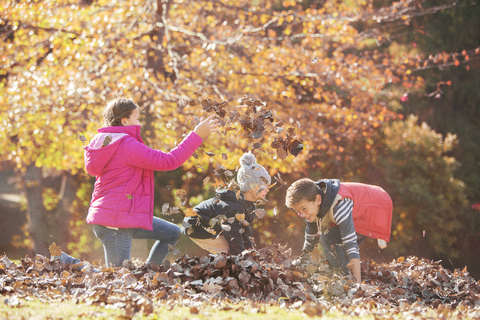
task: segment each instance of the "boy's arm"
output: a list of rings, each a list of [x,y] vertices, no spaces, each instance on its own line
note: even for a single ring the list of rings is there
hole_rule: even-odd
[[[342,239],[342,241],[345,250],[352,265],[352,273],[354,278],[357,283],[361,283],[361,277],[360,260],[359,249],[357,241],[357,237],[354,224],[352,212],[353,208],[353,200],[346,198],[338,202],[338,203],[334,208],[334,215],[335,223],[338,225]]]
[[[320,235],[319,237],[317,222],[308,222],[307,220],[307,225],[305,231],[305,240],[304,244],[303,251],[312,252],[314,249],[318,244],[320,240]]]

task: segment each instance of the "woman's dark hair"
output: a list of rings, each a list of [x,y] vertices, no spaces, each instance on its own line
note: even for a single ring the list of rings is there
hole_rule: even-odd
[[[138,108],[136,104],[131,100],[126,98],[118,98],[109,102],[105,108],[103,112],[104,121],[106,126],[122,126],[121,120],[124,118],[128,119],[133,111]]]

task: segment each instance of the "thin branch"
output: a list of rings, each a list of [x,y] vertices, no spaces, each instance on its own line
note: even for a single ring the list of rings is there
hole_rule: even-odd
[[[179,80],[180,78],[180,74],[177,68],[177,59],[173,52],[171,48],[171,39],[169,30],[171,27],[167,22],[166,14],[167,10],[167,3],[165,2],[161,5],[163,6],[162,17],[161,17],[163,24],[165,32],[165,37],[167,41],[167,50],[169,55],[173,62],[173,64],[172,68],[174,72],[176,77],[175,82]]]

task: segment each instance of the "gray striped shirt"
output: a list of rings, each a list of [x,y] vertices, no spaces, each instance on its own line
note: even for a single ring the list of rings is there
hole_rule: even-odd
[[[344,247],[349,259],[356,258],[360,258],[356,232],[355,231],[352,212],[353,208],[353,200],[349,198],[345,198],[341,200],[334,206],[333,211],[334,223],[338,225]],[[307,222],[307,226],[305,232],[304,250],[310,252],[318,245],[320,237],[318,230],[317,222]]]

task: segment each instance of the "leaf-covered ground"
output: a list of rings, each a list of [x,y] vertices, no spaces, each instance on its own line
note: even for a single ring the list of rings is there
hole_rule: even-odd
[[[309,316],[320,316],[333,312],[351,316],[372,316],[376,318],[439,318],[480,319],[480,284],[464,270],[450,271],[442,267],[440,263],[414,257],[400,258],[388,264],[378,264],[372,261],[362,260],[362,285],[355,285],[350,277],[330,269],[317,251],[306,257],[293,257],[285,247],[274,245],[255,251],[247,251],[238,256],[212,255],[201,257],[182,256],[173,263],[160,266],[142,263],[138,261],[126,263],[120,268],[108,268],[94,265],[102,271],[95,273],[91,267],[78,271],[76,266],[61,266],[58,261],[51,261],[45,257],[38,255],[33,259],[26,257],[17,265],[4,256],[0,258],[0,294],[3,298],[4,304],[11,308],[20,307],[29,301],[39,301],[45,303],[61,302],[104,307],[115,310],[125,318],[131,318],[137,315],[147,316],[159,308],[188,307],[191,314],[198,314],[205,308],[214,308],[220,311],[237,310],[247,305],[252,311],[260,313],[268,306],[299,310]]]

